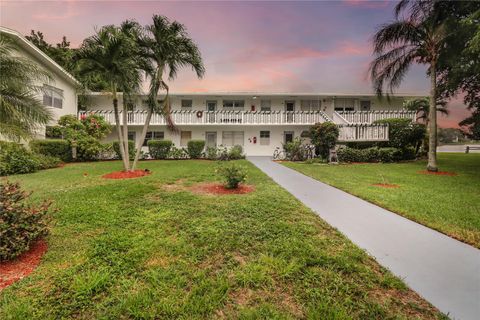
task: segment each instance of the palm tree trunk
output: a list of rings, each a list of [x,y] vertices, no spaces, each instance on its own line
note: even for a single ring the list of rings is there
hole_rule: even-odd
[[[153,111],[153,109],[151,106],[148,110],[147,116],[144,123],[141,135],[141,138],[136,145],[136,152],[134,160],[132,166],[131,170],[133,171],[136,167],[138,162],[141,151],[142,146],[145,139],[150,122]]]
[[[123,137],[125,157],[125,171],[130,171],[130,167],[129,162],[130,161],[129,156],[128,135],[128,117],[127,105],[125,102],[125,98],[124,96],[123,103]]]
[[[128,165],[125,161],[125,153],[123,139],[120,126],[120,119],[118,109],[118,99],[115,91],[113,94],[113,103],[115,119],[115,125],[119,141],[119,145],[120,153],[125,171],[129,170],[128,169]]]
[[[434,172],[438,171],[436,151],[437,147],[437,116],[436,103],[437,99],[436,88],[436,64],[432,62],[430,69],[431,86],[430,91],[430,105],[428,119],[428,126],[429,144],[428,159],[427,170]]]

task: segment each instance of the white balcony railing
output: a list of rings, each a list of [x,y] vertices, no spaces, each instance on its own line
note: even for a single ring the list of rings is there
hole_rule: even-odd
[[[265,112],[261,111],[257,112],[253,111],[200,111],[192,110],[190,111],[176,110],[172,112],[173,122],[178,125],[309,125],[320,122],[330,121],[323,111],[296,111],[292,112],[278,111]],[[133,111],[127,113],[127,123],[130,125],[143,125],[147,115],[147,111]],[[79,118],[92,114],[103,116],[105,120],[112,124],[115,124],[115,117],[113,111],[97,110],[85,111],[79,112]],[[151,117],[150,125],[167,125],[163,116],[155,113]],[[122,113],[120,110],[120,121],[123,126],[123,120]]]
[[[410,119],[415,122],[416,116],[416,111],[398,110],[386,110],[384,111],[338,111],[334,112],[334,119],[336,118],[343,119],[349,123],[355,123],[370,124],[378,120],[393,118],[403,118]]]
[[[384,124],[349,124],[347,125],[339,125],[339,141],[343,142],[356,141],[389,141],[389,131],[388,125]]]

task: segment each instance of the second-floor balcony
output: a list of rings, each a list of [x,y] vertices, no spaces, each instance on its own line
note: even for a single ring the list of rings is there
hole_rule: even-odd
[[[325,113],[321,111],[225,111],[211,111],[191,110],[187,111],[181,110],[174,110],[171,114],[174,123],[178,125],[311,125],[315,123],[322,122],[331,121]],[[147,111],[132,111],[127,113],[127,121],[129,125],[143,125],[147,116]],[[112,124],[115,124],[115,117],[113,111],[105,110],[93,110],[91,111],[83,111],[78,114],[80,118],[90,114],[94,114],[102,116],[107,121]],[[166,125],[165,119],[161,114],[153,113],[150,123],[152,125]],[[121,110],[120,113],[120,121],[123,126],[123,118]]]
[[[400,110],[377,110],[375,111],[335,111],[333,118],[334,122],[338,123],[349,124],[371,124],[378,120],[382,120],[392,118],[401,118],[410,119],[415,122],[416,116],[416,111]]]

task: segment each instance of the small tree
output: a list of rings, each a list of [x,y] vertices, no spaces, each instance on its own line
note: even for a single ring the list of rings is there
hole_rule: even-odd
[[[331,122],[326,122],[322,123],[317,123],[310,128],[310,137],[313,145],[315,145],[317,153],[323,158],[328,161],[330,152],[331,149],[335,147],[339,136],[339,129],[337,125]]]

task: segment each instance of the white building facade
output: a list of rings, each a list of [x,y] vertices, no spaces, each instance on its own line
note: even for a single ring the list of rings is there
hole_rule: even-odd
[[[78,106],[77,102],[78,96],[77,92],[80,87],[80,83],[59,65],[34,45],[18,32],[14,30],[0,26],[0,34],[11,38],[15,42],[17,50],[13,53],[16,56],[27,59],[35,63],[41,68],[47,71],[52,78],[35,84],[35,85],[43,89],[38,92],[38,98],[45,106],[51,110],[53,118],[50,124],[54,125],[61,116],[70,114],[77,115]],[[45,137],[45,127],[41,127],[37,129],[39,137]]]
[[[396,96],[388,100],[384,99],[380,100],[372,94],[350,95],[344,94],[257,93],[173,93],[170,100],[173,120],[180,132],[172,132],[168,130],[165,119],[157,113],[152,117],[146,139],[141,143],[147,152],[147,141],[151,139],[169,139],[178,147],[186,147],[189,140],[206,140],[206,145],[211,147],[241,145],[246,155],[263,156],[271,156],[276,148],[281,148],[283,144],[299,137],[304,138],[310,127],[316,123],[330,121],[340,125],[340,142],[359,141],[388,141],[388,130],[386,126],[372,124],[376,120],[396,117],[414,119],[416,114],[402,109],[403,102],[415,96]],[[139,144],[146,115],[146,97],[139,97],[129,108],[127,119],[128,123],[129,138]],[[94,92],[88,96],[86,110],[79,113],[80,117],[90,114],[99,114],[111,123],[115,123],[111,95]],[[116,131],[107,136],[107,141],[117,140]],[[120,97],[119,106],[123,103]]]

